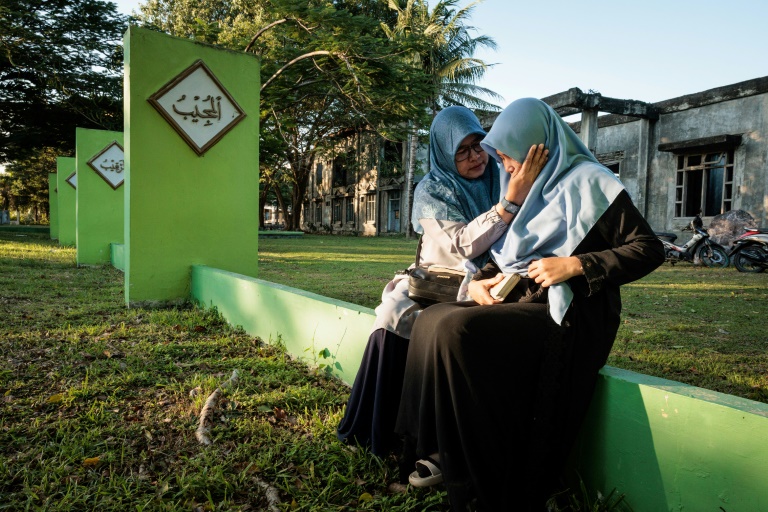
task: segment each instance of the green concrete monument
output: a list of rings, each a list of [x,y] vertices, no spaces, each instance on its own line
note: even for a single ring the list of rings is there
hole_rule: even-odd
[[[58,240],[60,245],[65,246],[74,246],[76,243],[76,196],[77,176],[75,171],[76,165],[75,158],[67,157],[57,157],[58,219]]]
[[[59,236],[58,233],[58,193],[57,172],[48,173],[49,183],[49,218],[50,238],[57,241]]]
[[[123,134],[119,132],[77,128],[76,132],[77,206],[76,228],[77,234],[77,265],[101,265],[110,263],[110,243],[123,243],[124,215],[124,177]]]
[[[128,305],[180,302],[189,299],[191,265],[199,264],[256,277],[258,256],[258,210],[259,60],[252,55],[218,49],[133,26],[124,35],[125,67],[125,240],[124,244],[125,300]]]

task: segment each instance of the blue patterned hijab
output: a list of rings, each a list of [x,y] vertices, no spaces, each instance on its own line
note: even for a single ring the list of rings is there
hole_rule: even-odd
[[[485,137],[486,134],[473,112],[465,107],[451,106],[441,111],[434,119],[430,129],[430,170],[415,188],[412,218],[412,224],[415,231],[420,234],[424,232],[419,220],[426,218],[468,223],[481,214],[491,209],[499,200],[499,169],[495,160],[490,157],[484,174],[475,179],[467,179],[459,175],[455,161],[455,154],[462,141],[469,135],[477,134]]]
[[[524,98],[511,103],[499,116],[481,144],[491,156],[500,161],[496,149],[520,162],[524,161],[531,146],[542,142],[549,151],[548,161],[534,183],[523,205],[506,232],[491,248],[491,256],[503,271],[525,274],[531,260],[552,256],[570,256],[582,240],[624,188],[612,172],[600,164],[564,120],[543,101],[532,98]],[[560,325],[574,294],[567,283],[560,283],[551,287],[548,294],[550,315]],[[506,190],[510,174],[500,172],[501,189]]]

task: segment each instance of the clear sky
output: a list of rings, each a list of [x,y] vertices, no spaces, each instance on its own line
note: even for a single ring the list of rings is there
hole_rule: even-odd
[[[476,56],[494,65],[480,84],[504,96],[501,107],[522,96],[544,97],[576,86],[586,92],[591,89],[610,97],[654,102],[768,75],[768,0],[736,0],[727,3],[720,0],[548,0],[544,2],[513,0],[485,0],[474,8],[471,24],[478,30],[474,33],[490,35],[497,42],[497,51],[483,51]],[[143,0],[117,0],[118,10],[129,15]]]

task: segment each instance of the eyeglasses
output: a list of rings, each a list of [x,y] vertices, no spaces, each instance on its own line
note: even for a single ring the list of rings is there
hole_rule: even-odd
[[[471,156],[471,150],[478,154],[484,151],[484,150],[480,144],[480,141],[477,141],[468,146],[460,146],[455,155],[455,162],[459,162],[463,161],[467,159]]]

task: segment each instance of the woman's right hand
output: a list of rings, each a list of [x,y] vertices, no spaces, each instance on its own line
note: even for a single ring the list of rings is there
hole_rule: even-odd
[[[504,277],[503,273],[499,273],[494,278],[472,281],[469,282],[467,290],[471,298],[477,303],[481,305],[486,305],[499,304],[503,302],[502,300],[494,299],[490,294],[490,289],[501,281]]]
[[[506,166],[505,170],[510,174],[510,178],[505,196],[507,200],[519,205],[522,205],[536,179],[546,163],[548,159],[548,151],[543,144],[532,145],[523,164],[510,172],[510,168]]]

